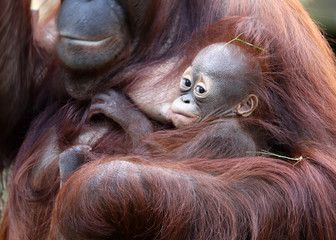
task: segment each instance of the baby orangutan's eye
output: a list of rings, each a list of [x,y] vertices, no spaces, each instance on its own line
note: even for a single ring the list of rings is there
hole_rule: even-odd
[[[185,91],[189,90],[192,84],[191,80],[185,77],[183,77],[180,84],[180,89],[184,91]]]
[[[202,94],[206,93],[206,90],[201,86],[196,86],[195,91],[200,94]]]
[[[183,80],[184,85],[188,87],[191,87],[191,81],[189,79],[185,78]]]
[[[203,83],[198,83],[195,87],[194,89],[194,93],[195,97],[201,98],[205,98],[208,94],[208,92],[206,87]]]

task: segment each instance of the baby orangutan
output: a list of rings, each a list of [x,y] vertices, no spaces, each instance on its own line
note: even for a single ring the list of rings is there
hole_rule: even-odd
[[[193,123],[202,121],[211,116],[219,118],[235,116],[248,117],[254,111],[258,104],[258,97],[252,93],[255,87],[261,80],[261,71],[259,65],[249,60],[249,56],[242,52],[242,51],[237,45],[222,43],[217,43],[209,46],[200,51],[195,58],[192,63],[183,74],[180,84],[180,88],[181,96],[174,101],[171,107],[171,120],[177,128]]]
[[[250,55],[244,52],[243,49],[234,44],[220,43],[216,43],[206,47],[199,52],[193,61],[190,67],[188,67],[181,78],[180,87],[180,91],[181,95],[172,103],[170,116],[174,125],[179,128],[195,123],[206,121],[210,123],[191,140],[174,150],[176,156],[183,156],[183,158],[197,157],[218,158],[246,156],[246,152],[251,151],[256,151],[256,143],[250,131],[246,132],[239,122],[252,114],[258,105],[258,97],[254,94],[261,82],[261,68],[255,59]]]
[[[168,150],[164,152],[175,159],[185,159],[193,157],[221,158],[241,157],[246,155],[246,151],[256,151],[256,145],[250,131],[245,132],[239,121],[243,118],[251,115],[258,105],[258,98],[253,92],[261,81],[261,70],[259,64],[249,55],[236,45],[224,43],[217,43],[208,46],[200,51],[182,76],[180,87],[181,95],[172,103],[169,116],[174,125],[178,128],[201,122],[208,121],[200,130],[196,128],[196,134],[186,142],[176,141],[176,148]],[[89,118],[96,114],[102,114],[116,122],[127,132],[131,132],[130,147],[136,147],[135,141],[139,141],[148,134],[151,140],[152,127],[150,121],[139,111],[133,108],[127,99],[111,88],[105,93],[94,98],[89,113]],[[77,159],[83,159],[83,146],[75,146],[61,154],[60,161],[61,178],[66,178],[83,163]],[[155,151],[165,147],[160,145],[160,132],[152,134],[152,136],[159,136],[154,142],[150,140],[146,143]],[[137,144],[142,148],[146,145]],[[194,133],[196,127],[191,127]],[[169,130],[163,133],[173,133]]]

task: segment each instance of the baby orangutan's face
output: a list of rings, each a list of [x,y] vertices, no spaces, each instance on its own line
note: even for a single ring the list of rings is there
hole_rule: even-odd
[[[173,123],[177,128],[192,124],[192,123],[202,121],[206,116],[213,115],[217,117],[234,116],[249,116],[254,110],[258,103],[258,99],[256,95],[250,93],[249,85],[245,83],[248,80],[253,81],[254,79],[249,79],[249,73],[255,74],[256,68],[249,65],[249,61],[243,61],[247,58],[238,46],[228,44],[219,43],[208,46],[199,52],[192,63],[183,74],[180,83],[180,96],[171,104],[171,119]]]

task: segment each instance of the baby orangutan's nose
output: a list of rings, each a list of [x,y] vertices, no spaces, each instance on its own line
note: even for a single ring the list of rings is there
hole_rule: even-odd
[[[184,95],[180,97],[182,98],[181,99],[184,103],[189,104],[190,102],[190,97],[189,97],[185,95]]]

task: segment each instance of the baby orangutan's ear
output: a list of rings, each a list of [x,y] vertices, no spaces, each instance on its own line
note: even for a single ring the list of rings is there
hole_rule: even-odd
[[[241,102],[238,105],[236,111],[239,116],[246,117],[250,116],[252,113],[256,108],[258,104],[258,98],[256,95],[252,94],[251,94]]]

